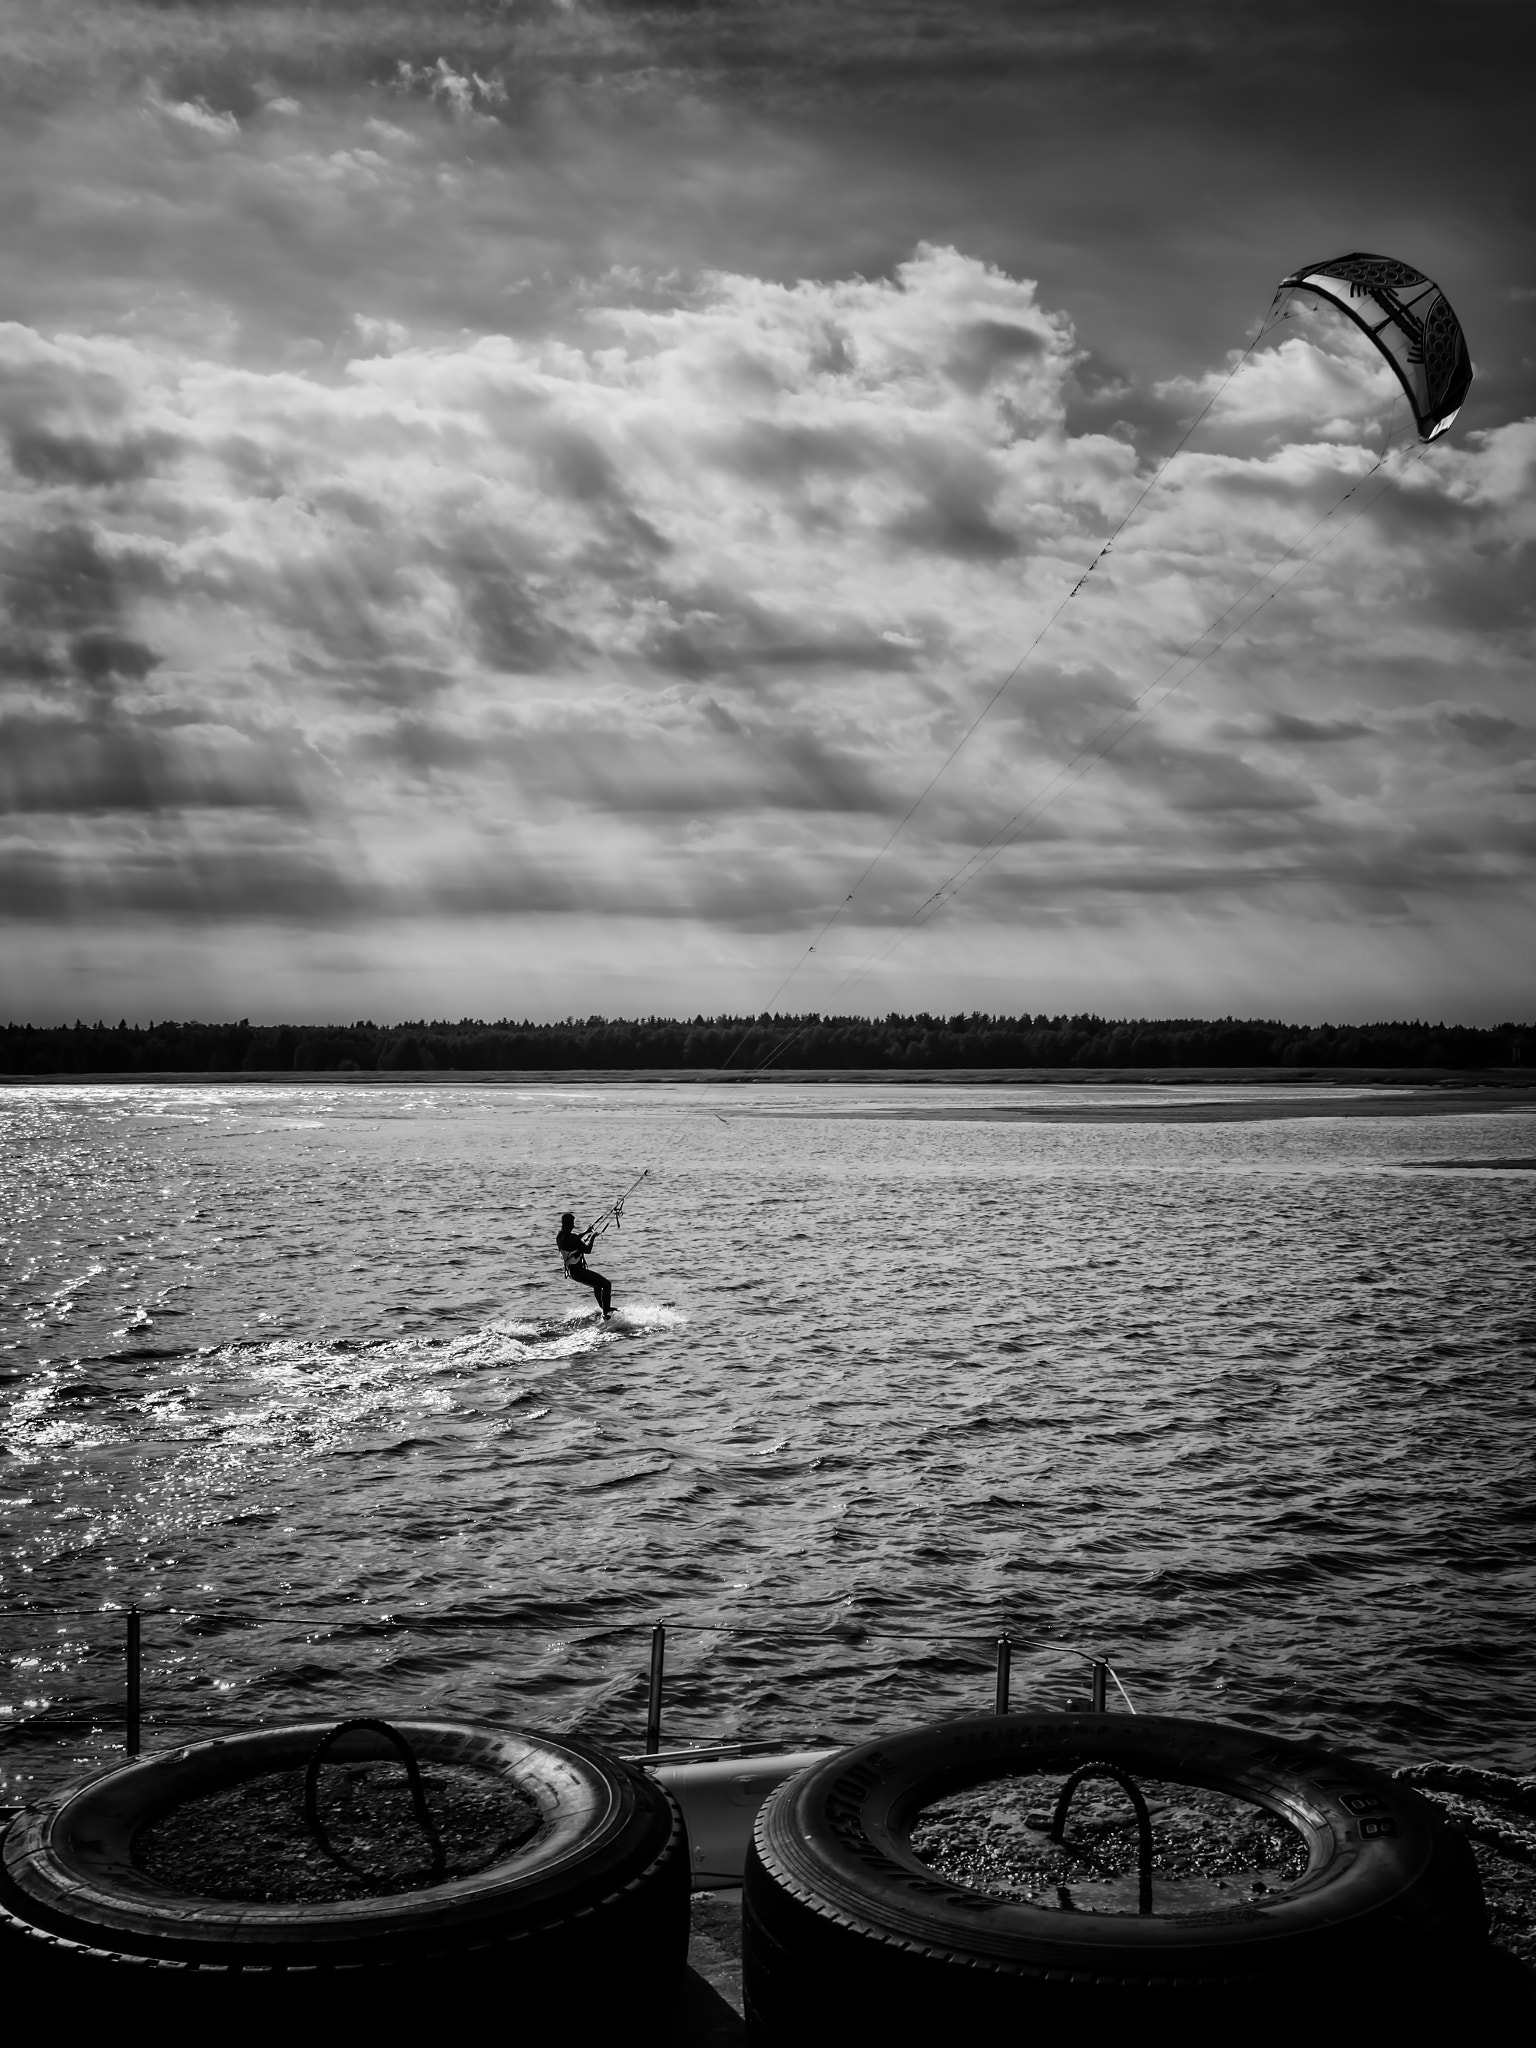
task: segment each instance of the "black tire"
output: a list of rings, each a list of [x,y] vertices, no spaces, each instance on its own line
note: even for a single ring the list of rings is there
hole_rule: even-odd
[[[1378,2027],[1390,2020],[1418,2026],[1437,2003],[1460,2010],[1491,1997],[1484,1902],[1470,1849],[1433,1806],[1379,1771],[1314,1745],[1282,1742],[1236,1727],[1164,1716],[978,1716],[900,1734],[845,1751],[781,1786],[760,1809],[745,1877],[743,1983],[750,2041],[799,2047],[864,2038],[931,2044],[964,2038],[1035,2039],[1035,2028],[1112,2020],[1154,2040],[1165,2026],[1194,2041],[1240,2029],[1244,2040],[1295,2039],[1299,2024],[1325,2016]],[[1009,1774],[1061,1774],[1094,1760],[1157,1779],[1225,1792],[1277,1813],[1308,1839],[1310,1863],[1294,1887],[1220,1911],[1173,1915],[1062,1911],[995,1896],[941,1879],[910,1849],[909,1830],[924,1806],[964,1787]]]
[[[476,1994],[494,1998],[509,2020],[526,2022],[556,1998],[566,2038],[607,2040],[616,2025],[644,2038],[676,1996],[687,1955],[689,1883],[686,1837],[679,1810],[663,1787],[597,1748],[573,1737],[412,1720],[396,1722],[421,1761],[474,1766],[509,1777],[542,1811],[532,1839],[486,1870],[427,1889],[354,1900],[259,1905],[175,1895],[133,1862],[133,1836],[168,1807],[247,1777],[303,1765],[329,1726],[321,1723],[258,1731],[112,1767],[16,1819],[5,1836],[0,1887],[0,1969],[8,1986],[67,1999],[74,2014],[116,2020],[124,1995],[151,1997],[154,2011],[226,2028],[342,2019],[384,2026],[442,2021],[451,2005]],[[387,1742],[361,1728],[341,1739],[330,1753],[343,1759],[391,1755]]]

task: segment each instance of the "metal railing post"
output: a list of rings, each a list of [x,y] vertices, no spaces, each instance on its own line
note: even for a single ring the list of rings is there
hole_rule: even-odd
[[[665,1641],[665,1626],[659,1623],[652,1630],[645,1746],[645,1754],[656,1754],[660,1748],[660,1741]]]
[[[128,1756],[137,1756],[141,1749],[141,1618],[136,1608],[130,1608],[126,1615],[126,1638],[125,1642],[126,1670],[125,1749]]]
[[[1101,1658],[1093,1658],[1091,1662],[1091,1711],[1100,1714],[1107,1712],[1107,1686],[1108,1668],[1107,1661]]]
[[[997,1715],[1007,1715],[1009,1708],[1011,1665],[1011,1643],[1007,1634],[1002,1634],[996,1640],[996,1680],[995,1711]]]

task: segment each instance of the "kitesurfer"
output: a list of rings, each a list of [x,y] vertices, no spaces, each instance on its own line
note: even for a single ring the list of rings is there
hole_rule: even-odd
[[[586,1265],[586,1255],[591,1250],[596,1234],[595,1228],[583,1233],[574,1230],[574,1212],[563,1212],[556,1243],[563,1260],[567,1276],[578,1283],[592,1288],[599,1307],[606,1318],[611,1314],[611,1284],[607,1278]]]

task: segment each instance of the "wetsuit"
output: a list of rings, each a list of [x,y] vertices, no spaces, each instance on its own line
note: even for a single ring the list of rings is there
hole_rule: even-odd
[[[608,1279],[587,1266],[586,1254],[590,1247],[589,1238],[573,1230],[562,1228],[557,1235],[556,1242],[563,1259],[567,1276],[578,1283],[592,1288],[598,1305],[605,1316],[611,1313],[611,1284]]]

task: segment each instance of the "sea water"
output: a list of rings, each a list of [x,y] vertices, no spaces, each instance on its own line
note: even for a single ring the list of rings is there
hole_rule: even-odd
[[[1531,1174],[1449,1165],[1536,1153],[1531,1115],[1254,1117],[1254,1089],[467,1083],[24,1086],[0,1092],[0,1488],[1,1772],[13,1795],[122,1742],[123,1609],[142,1609],[146,1743],[282,1716],[441,1712],[580,1731],[638,1746],[652,1623],[667,1623],[664,1742],[734,1737],[802,1744],[992,1705],[994,1638],[1014,1636],[1014,1702],[1054,1706],[1085,1689],[1080,1651],[1105,1653],[1138,1709],[1200,1713],[1329,1738],[1393,1763],[1432,1756],[1531,1770],[1536,1719],[1536,1255]],[[563,1208],[590,1219],[646,1167],[650,1174],[592,1257],[615,1284],[610,1322],[564,1276],[552,1241]]]

